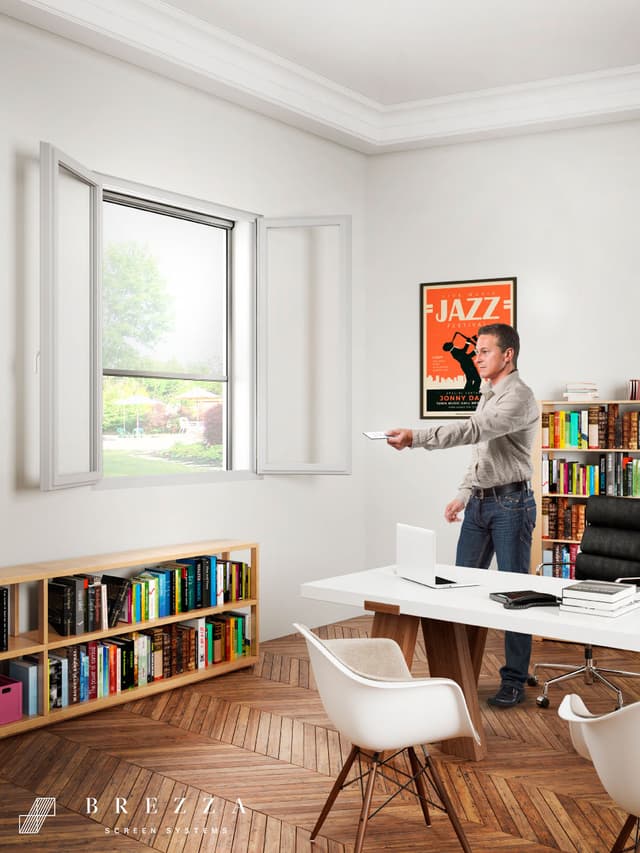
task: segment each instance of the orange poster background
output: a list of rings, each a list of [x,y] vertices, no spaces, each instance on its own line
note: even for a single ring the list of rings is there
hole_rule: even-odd
[[[443,349],[444,344],[451,343],[458,349],[464,349],[467,345],[462,335],[468,338],[476,335],[480,326],[498,322],[515,325],[515,279],[422,284],[422,417],[467,414],[475,409],[479,395],[463,391],[466,380],[459,361],[453,358],[450,352]]]

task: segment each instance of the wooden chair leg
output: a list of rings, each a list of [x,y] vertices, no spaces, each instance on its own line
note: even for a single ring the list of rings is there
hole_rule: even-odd
[[[359,751],[358,747],[352,746],[351,750],[326,800],[320,815],[311,833],[310,839],[314,840],[321,828],[326,818],[330,811],[337,796],[341,789],[344,782]]]
[[[634,826],[639,819],[637,816],[629,815],[628,816],[611,850],[611,853],[622,853],[626,842]]]
[[[418,797],[425,821],[427,826],[431,826],[431,822],[428,805],[428,793],[424,782],[423,773],[423,769],[418,759],[413,747],[408,747],[407,751],[413,775],[415,776],[415,781]]]
[[[431,773],[434,784],[457,836],[465,853],[472,853],[472,851],[451,800],[448,795],[437,770],[428,753],[425,753],[425,759]]]
[[[354,853],[361,853],[363,847],[365,835],[377,771],[379,766],[379,753],[374,753],[371,763],[367,785],[363,800],[354,850]]]

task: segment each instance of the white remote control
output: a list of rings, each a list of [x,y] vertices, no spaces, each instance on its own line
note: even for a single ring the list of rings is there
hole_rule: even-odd
[[[386,440],[389,436],[383,431],[365,431],[363,434],[368,438],[374,440],[384,439]]]

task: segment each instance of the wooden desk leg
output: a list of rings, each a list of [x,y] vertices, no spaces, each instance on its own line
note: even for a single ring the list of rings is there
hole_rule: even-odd
[[[412,665],[420,618],[400,613],[398,607],[378,602],[364,601],[364,609],[374,611],[374,616],[371,636],[395,639],[401,649],[410,670]]]
[[[456,738],[439,744],[442,751],[467,759],[479,760],[485,757],[487,753],[479,705],[477,689],[478,679],[487,633],[486,629],[438,620],[421,618],[430,676],[451,678],[459,684],[464,694],[472,721],[482,740],[480,746],[471,738]]]

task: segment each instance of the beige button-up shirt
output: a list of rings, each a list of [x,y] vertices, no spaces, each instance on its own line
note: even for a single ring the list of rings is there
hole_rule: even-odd
[[[482,382],[481,397],[476,410],[470,417],[423,430],[414,430],[412,448],[421,447],[427,450],[442,449],[464,445],[473,445],[471,463],[461,484],[457,498],[466,505],[469,499],[472,487],[486,488],[531,479],[532,469],[531,451],[539,423],[538,406],[532,391],[520,378],[516,370],[501,379],[494,387],[489,381]]]

